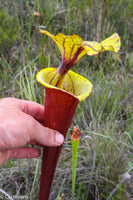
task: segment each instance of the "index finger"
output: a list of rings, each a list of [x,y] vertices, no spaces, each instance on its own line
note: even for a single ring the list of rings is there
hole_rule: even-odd
[[[41,122],[45,121],[44,120],[44,106],[43,106],[38,103],[30,101],[24,100],[20,100],[20,104],[19,108],[25,113],[32,116],[33,117],[37,120]]]

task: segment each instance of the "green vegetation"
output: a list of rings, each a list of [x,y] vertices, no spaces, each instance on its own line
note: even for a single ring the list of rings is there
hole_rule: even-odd
[[[93,91],[89,98],[80,103],[73,119],[72,124],[64,144],[57,168],[53,184],[50,200],[62,198],[64,200],[72,199],[71,192],[72,182],[71,159],[72,155],[71,148],[71,140],[70,135],[72,131],[72,127],[75,125],[83,132],[79,144],[77,160],[77,166],[75,188],[75,200],[130,200],[132,196],[133,178],[133,165],[132,161],[133,155],[133,51],[133,44],[132,40],[133,36],[133,19],[132,15],[133,5],[133,0],[109,0],[103,1],[93,0],[53,0],[45,1],[41,0],[29,1],[25,0],[21,1],[16,0],[12,1],[6,0],[1,0],[0,5],[0,98],[11,96],[36,101],[43,104],[44,96],[44,92],[41,86],[36,81],[36,73],[41,69],[45,67],[58,67],[60,60],[60,54],[54,42],[46,36],[39,33],[39,26],[43,26],[50,32],[54,34],[61,32],[67,35],[72,34],[76,34],[80,36],[85,40],[102,40],[116,32],[121,36],[121,49],[119,53],[105,52],[93,57],[84,56],[72,70],[78,72],[90,80],[93,84]],[[29,199],[36,200],[38,195],[39,187],[39,180],[41,164],[41,159],[25,160],[11,160],[0,167],[0,189],[11,195],[27,195]],[[131,179],[121,179],[121,176],[127,172],[131,175]],[[38,11],[42,16],[34,16],[34,11]],[[4,196],[0,191],[0,198],[4,200]]]
[[[8,13],[2,9],[0,13],[0,37],[1,35],[0,40],[0,53],[4,52],[5,51],[9,51],[10,49],[13,45],[13,44],[17,39],[19,35],[18,33],[19,29],[18,19],[14,17],[8,15]]]

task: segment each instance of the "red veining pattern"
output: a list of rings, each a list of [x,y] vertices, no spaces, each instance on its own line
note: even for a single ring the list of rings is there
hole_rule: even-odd
[[[96,52],[100,52],[100,51],[95,49],[90,45],[86,43],[84,43],[84,45],[89,47],[90,48],[94,51]]]

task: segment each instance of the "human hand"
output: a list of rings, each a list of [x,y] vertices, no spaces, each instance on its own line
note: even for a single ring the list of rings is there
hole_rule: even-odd
[[[5,162],[9,159],[14,158],[29,158],[38,157],[40,156],[40,152],[39,148],[29,147],[24,146],[28,144],[34,145],[51,146],[58,146],[62,144],[64,140],[64,139],[63,135],[54,130],[48,128],[43,126],[42,124],[44,119],[44,106],[40,105],[40,104],[24,100],[21,100],[13,98],[4,98],[0,100],[0,165]]]

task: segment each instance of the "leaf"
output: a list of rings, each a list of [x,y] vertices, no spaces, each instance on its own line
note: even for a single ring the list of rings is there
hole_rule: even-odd
[[[87,55],[92,56],[97,54],[101,52],[102,51],[114,51],[116,53],[119,51],[120,47],[120,38],[118,34],[116,33],[114,33],[114,34],[100,43],[96,42],[92,41],[94,42],[84,41],[83,43],[84,47],[86,50]]]
[[[81,59],[84,54],[86,54],[90,56],[96,55],[101,52],[104,51],[111,51],[118,52],[120,48],[120,38],[118,34],[116,33],[115,33],[111,36],[103,41],[99,43],[94,41],[82,41],[82,38],[79,36],[74,34],[69,36],[67,36],[61,33],[59,33],[55,36],[47,31],[45,30],[40,30],[40,32],[45,34],[49,36],[49,37],[53,39],[59,48],[62,56],[62,60],[60,66],[58,67],[58,71],[61,76],[66,74],[70,68],[71,68]]]
[[[33,13],[34,17],[38,16],[37,17],[41,16],[41,14],[39,12],[35,11]]]
[[[63,67],[67,68],[67,72],[73,65],[75,65],[78,61],[86,52],[84,48],[82,38],[79,36],[74,34],[69,36],[65,36],[64,34],[60,33],[55,36],[47,31],[45,30],[40,30],[41,33],[44,33],[53,39],[58,46],[60,50],[62,57],[62,61],[60,66],[59,67],[59,68],[63,68]]]
[[[120,38],[118,34],[116,33],[113,34],[113,35],[101,42],[102,50],[103,51],[114,51],[116,54],[120,49]]]
[[[86,51],[87,55],[91,56],[96,55],[101,52],[101,44],[97,42],[91,41],[93,42],[85,41],[84,40],[83,44]]]

